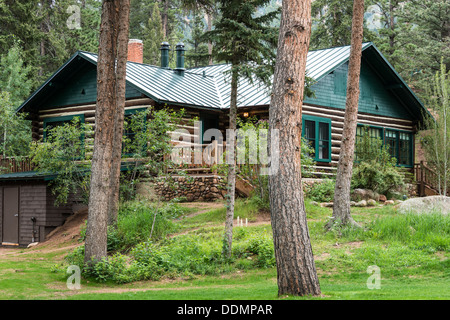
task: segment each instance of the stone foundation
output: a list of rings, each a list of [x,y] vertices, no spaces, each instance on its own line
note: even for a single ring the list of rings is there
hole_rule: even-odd
[[[223,177],[212,175],[210,176],[188,176],[190,177],[176,176],[172,177],[173,181],[168,181],[162,180],[154,182],[154,189],[156,193],[161,199],[166,201],[181,197],[186,198],[187,202],[196,201],[213,201],[219,199],[224,199],[226,194],[226,183]]]

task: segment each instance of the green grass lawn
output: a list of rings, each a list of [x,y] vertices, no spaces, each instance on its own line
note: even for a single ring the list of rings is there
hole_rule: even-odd
[[[49,299],[88,300],[92,299],[151,300],[270,300],[274,299],[293,300],[345,300],[406,299],[421,300],[450,299],[450,217],[431,214],[423,217],[398,215],[393,207],[357,208],[353,210],[354,218],[365,228],[361,230],[345,230],[325,233],[323,227],[331,213],[330,209],[307,204],[308,224],[322,293],[322,297],[277,297],[276,267],[255,267],[256,255],[244,255],[231,267],[225,267],[214,273],[207,271],[203,274],[188,273],[162,277],[156,281],[141,281],[123,284],[109,282],[101,283],[87,279],[82,279],[80,291],[67,289],[64,257],[70,250],[62,248],[51,251],[40,248],[8,250],[7,254],[0,252],[0,299]],[[199,241],[209,241],[213,247],[215,239],[220,242],[223,231],[224,209],[215,209],[182,219],[177,219],[179,238],[198,237]],[[252,221],[248,227],[235,228],[236,250],[244,249],[254,235],[271,235],[270,223],[258,220],[253,206],[243,201],[238,204],[239,215]],[[378,266],[380,271],[380,289],[368,289],[367,282],[370,275],[366,269],[373,265]]]

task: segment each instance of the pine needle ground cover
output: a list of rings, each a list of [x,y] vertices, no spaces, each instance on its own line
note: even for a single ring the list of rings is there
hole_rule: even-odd
[[[170,205],[160,214],[166,218],[160,221],[171,230],[168,234],[158,233],[158,239],[151,242],[144,241],[132,246],[122,245],[111,256],[119,257],[110,264],[105,264],[96,277],[82,277],[80,290],[69,290],[66,283],[67,279],[68,256],[74,256],[82,247],[79,241],[70,241],[60,246],[48,248],[44,244],[31,249],[0,249],[0,299],[114,299],[131,300],[156,299],[160,300],[233,299],[263,300],[280,299],[312,299],[307,297],[278,297],[270,222],[266,211],[259,211],[253,200],[238,201],[237,207],[243,226],[235,226],[232,258],[226,261],[221,257],[225,208],[215,207],[209,210],[192,206],[183,211],[183,204]],[[331,213],[330,209],[312,205],[307,202],[308,222],[320,283],[323,295],[319,299],[347,300],[398,299],[450,299],[450,217],[435,213],[420,215],[409,214],[401,215],[391,206],[368,208],[355,208],[352,213],[356,221],[363,225],[363,229],[343,229],[325,232],[324,226]],[[369,266],[376,266],[379,271],[379,288],[369,288],[373,283]],[[126,214],[130,216],[130,209],[140,211],[136,204],[129,204]],[[130,230],[131,221],[124,221],[125,230]],[[142,281],[135,280],[140,271]],[[147,263],[148,268],[142,268]]]

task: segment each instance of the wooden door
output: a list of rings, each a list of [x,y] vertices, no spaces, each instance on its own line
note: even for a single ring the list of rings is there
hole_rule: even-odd
[[[5,187],[3,194],[3,238],[1,242],[11,244],[19,244],[19,187]]]

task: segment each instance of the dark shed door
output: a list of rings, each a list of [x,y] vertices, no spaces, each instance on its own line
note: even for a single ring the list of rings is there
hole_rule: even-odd
[[[4,206],[3,209],[3,237],[2,241],[5,243],[12,243],[17,244],[19,241],[19,187],[11,187],[9,188],[4,188],[3,201]]]

